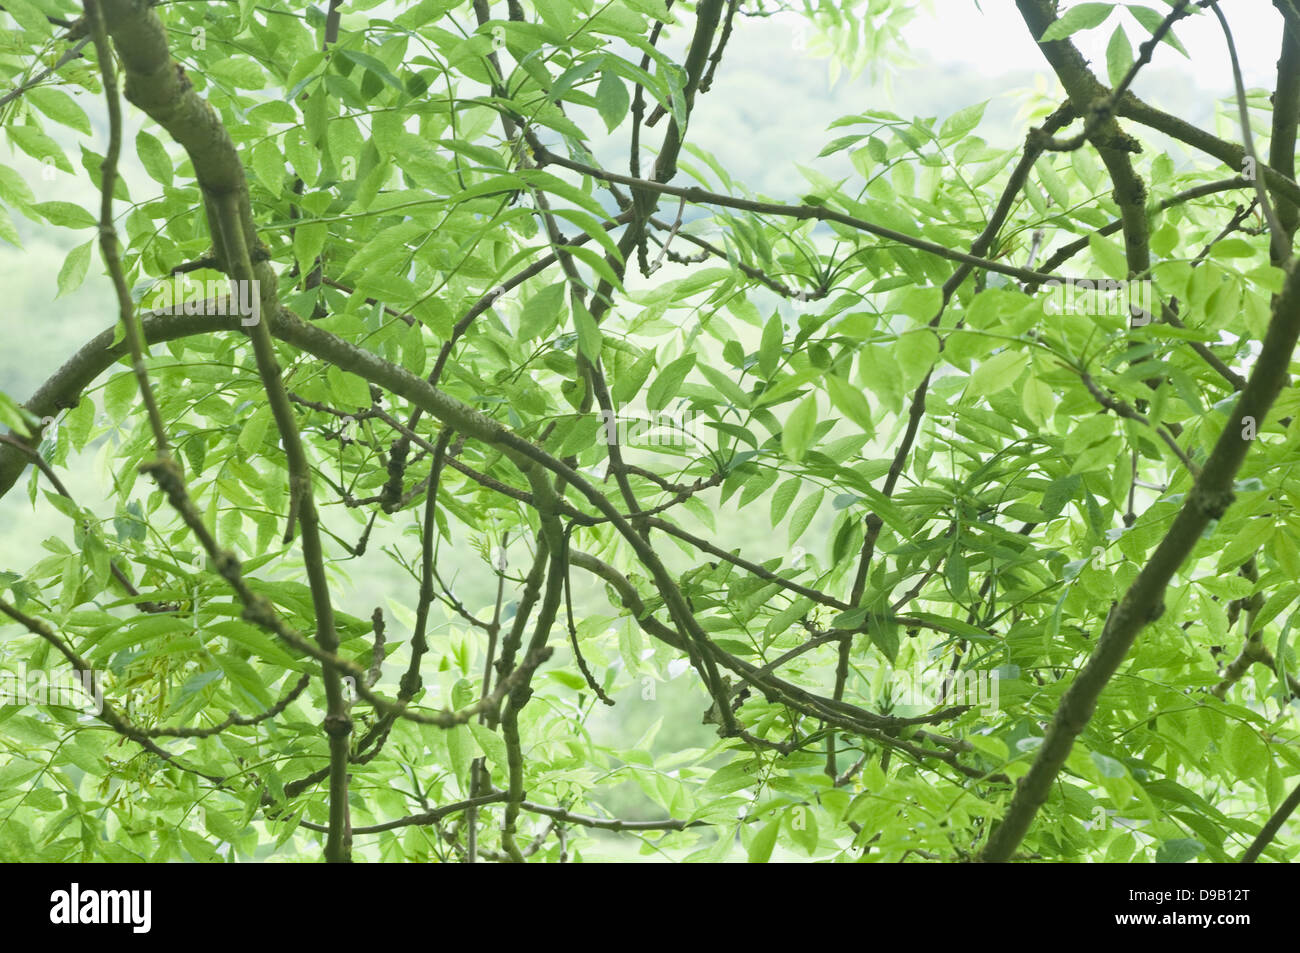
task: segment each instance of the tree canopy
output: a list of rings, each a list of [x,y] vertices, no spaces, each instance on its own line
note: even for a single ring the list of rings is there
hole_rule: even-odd
[[[742,50],[744,18],[799,14],[838,64],[887,70],[913,3],[614,0],[329,0],[329,4],[4,0],[0,118],[12,165],[0,165],[0,238],[19,245],[15,216],[76,237],[49,289],[60,295],[103,273],[103,327],[32,393],[0,393],[0,490],[67,518],[1,572],[0,857],[7,859],[554,861],[641,854],[678,860],[991,861],[1283,861],[1296,857],[1300,770],[1293,624],[1300,580],[1300,499],[1290,479],[1300,446],[1300,394],[1288,385],[1300,325],[1295,154],[1300,105],[1300,11],[1275,0],[1279,58],[1273,90],[1246,89],[1233,44],[1231,5],[1015,2],[1059,89],[1039,93],[1010,150],[980,137],[984,102],[913,118],[857,102],[827,130],[821,155],[780,195],[754,191],[691,139],[699,105]],[[1155,58],[1179,55],[1178,24],[1191,16],[1218,20],[1237,87],[1216,134],[1135,95],[1133,81]],[[1075,45],[1086,30],[1109,36],[1104,65],[1089,63]],[[94,185],[94,208],[69,200],[68,177]],[[9,348],[28,347],[11,315]]]

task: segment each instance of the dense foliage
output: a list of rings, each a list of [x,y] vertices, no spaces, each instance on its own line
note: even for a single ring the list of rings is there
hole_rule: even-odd
[[[67,515],[66,533],[29,544],[26,564],[0,567],[1,666],[15,678],[84,676],[103,708],[27,697],[0,708],[0,858],[58,859],[578,860],[630,844],[671,859],[1218,860],[1293,858],[1300,763],[1292,623],[1300,590],[1300,500],[1291,473],[1300,452],[1300,394],[1285,386],[1300,325],[1300,283],[1290,254],[1300,212],[1294,157],[1300,105],[1300,13],[1278,0],[1279,67],[1274,91],[1238,90],[1219,138],[1134,96],[1131,81],[1153,57],[1178,56],[1177,21],[1222,14],[1214,4],[1016,3],[1065,93],[1040,100],[1014,150],[981,139],[982,103],[915,119],[865,107],[835,122],[819,161],[782,195],[755,195],[691,140],[692,113],[738,49],[741,18],[779,12],[744,0],[555,0],[281,3],[6,0],[0,21],[3,135],[25,173],[0,165],[0,238],[18,243],[13,215],[78,235],[51,293],[105,271],[104,330],[33,394],[0,394],[0,488]],[[848,68],[882,68],[910,4],[873,0],[801,8],[822,46]],[[105,197],[93,210],[49,194],[66,177],[88,179]],[[1086,29],[1110,36],[1104,71],[1073,45]],[[1177,167],[1155,132],[1196,149],[1196,162]],[[68,491],[67,474],[96,474],[96,498]],[[25,346],[12,314],[7,347]]]

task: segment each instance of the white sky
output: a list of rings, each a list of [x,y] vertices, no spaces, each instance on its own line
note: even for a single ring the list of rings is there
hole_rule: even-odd
[[[1046,62],[1030,38],[1013,0],[948,0],[931,0],[932,10],[919,16],[902,31],[909,44],[942,61],[955,61],[991,77],[1024,68],[1047,70]],[[1229,21],[1247,86],[1271,86],[1281,37],[1280,17],[1269,0],[1224,0],[1222,7]],[[1163,42],[1154,56],[1153,67],[1185,71],[1203,87],[1231,87],[1232,79],[1224,36],[1217,18],[1208,11],[1182,20],[1173,30],[1190,54],[1189,60]],[[1123,21],[1135,50],[1144,35],[1130,14],[1116,11],[1098,28],[1076,34],[1072,39],[1105,80],[1105,48],[1115,24]],[[1165,0],[1145,0],[1144,5],[1165,13]]]

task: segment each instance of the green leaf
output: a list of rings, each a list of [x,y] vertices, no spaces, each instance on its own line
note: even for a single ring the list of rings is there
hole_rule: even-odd
[[[900,336],[894,348],[894,359],[901,373],[901,380],[904,387],[910,389],[918,385],[932,368],[940,353],[939,338],[929,327]]]
[[[349,410],[370,407],[371,399],[369,385],[365,379],[357,375],[340,370],[337,366],[330,365],[325,373],[329,383],[330,391],[340,407]]]
[[[878,397],[884,410],[891,413],[897,413],[902,408],[904,396],[904,386],[898,362],[891,353],[891,349],[883,346],[866,346],[859,351],[858,381]]]
[[[777,369],[780,360],[784,336],[784,327],[780,315],[774,312],[763,329],[758,355],[758,367],[764,378],[770,379]]]
[[[1118,280],[1126,280],[1128,276],[1127,258],[1123,249],[1118,243],[1093,232],[1089,237],[1089,245],[1096,263],[1108,277]]]
[[[258,90],[266,87],[266,74],[254,59],[243,56],[226,56],[221,58],[211,58],[208,62],[207,70],[212,75],[233,87],[250,90]]]
[[[1059,208],[1068,209],[1071,205],[1068,189],[1064,181],[1054,167],[1050,155],[1038,159],[1034,166],[1040,182]]]
[[[705,797],[716,798],[741,790],[756,786],[761,776],[758,771],[762,766],[761,762],[753,760],[733,761],[725,764],[713,773],[701,789],[701,795]]]
[[[25,30],[34,34],[37,39],[45,40],[53,35],[53,26],[36,3],[31,0],[19,0],[13,2],[5,1],[4,10]]]
[[[1045,426],[1050,419],[1057,403],[1055,390],[1049,385],[1032,372],[1025,382],[1021,394],[1022,404],[1029,418],[1041,428]]]
[[[322,146],[326,141],[326,128],[330,120],[337,116],[337,105],[328,93],[324,84],[317,84],[306,94],[307,98],[302,110],[304,119],[303,128],[306,134],[308,144],[312,146]]]
[[[1114,3],[1087,2],[1077,4],[1066,11],[1064,15],[1050,25],[1040,38],[1038,42],[1045,42],[1064,39],[1081,30],[1094,28],[1106,20],[1114,7]]]
[[[552,680],[574,691],[582,691],[587,687],[587,683],[583,677],[577,673],[563,670],[555,670],[553,669],[546,672],[546,676]]]
[[[12,218],[4,207],[0,205],[0,237],[16,247],[22,247],[19,235],[13,222]]]
[[[773,852],[780,826],[780,818],[769,822],[761,828],[750,843],[747,854],[748,862],[764,864],[768,862]]]
[[[696,361],[696,353],[691,351],[671,362],[662,369],[647,392],[646,402],[648,410],[657,411],[664,407],[678,394],[683,383]]]
[[[961,599],[967,595],[969,584],[969,567],[965,556],[960,549],[955,549],[949,553],[944,565],[944,576],[954,597]]]
[[[621,123],[628,113],[631,99],[622,81],[611,69],[602,70],[601,78],[595,94],[597,109],[608,131],[612,132]]]
[[[1122,762],[1096,751],[1091,751],[1090,755],[1092,760],[1103,777],[1112,779],[1124,777],[1128,772]]]
[[[872,643],[882,652],[892,665],[896,662],[900,645],[898,626],[892,619],[882,618],[874,613],[868,613],[867,620],[867,631]]]
[[[699,366],[699,370],[720,395],[734,406],[740,408],[748,408],[751,402],[748,394],[740,388],[730,376],[715,368],[706,364]]]
[[[64,91],[50,86],[38,86],[27,89],[24,97],[46,115],[60,123],[86,135],[92,135],[91,126],[85,112],[77,102]]]
[[[208,805],[203,812],[205,826],[210,835],[218,841],[230,843],[240,838],[243,830],[218,809],[214,806]]]
[[[636,12],[641,13],[668,24],[678,22],[671,14],[664,0],[623,0],[624,4]]]
[[[801,487],[801,481],[799,477],[791,477],[780,485],[773,494],[770,503],[770,518],[773,528],[784,519],[786,513]]]
[[[265,707],[269,707],[274,703],[274,699],[255,669],[247,661],[231,655],[218,655],[214,657],[229,681],[240,688]]]
[[[468,727],[463,724],[445,730],[444,735],[447,746],[450,765],[459,783],[465,787],[468,778],[469,768],[479,751],[476,740]]]
[[[988,101],[986,100],[963,108],[954,113],[945,120],[940,131],[940,138],[945,141],[955,141],[964,139],[981,123]]]
[[[824,147],[818,155],[818,159],[835,153],[866,138],[866,134],[856,134],[837,138]]]
[[[1197,840],[1181,838],[1166,841],[1157,849],[1155,859],[1156,863],[1185,863],[1193,859],[1205,850],[1204,846]]]
[[[806,530],[820,508],[825,493],[824,489],[818,489],[802,500],[792,513],[788,533],[788,542],[792,547]]]
[[[782,450],[787,457],[796,462],[801,460],[809,447],[818,419],[818,411],[815,395],[810,394],[790,415],[781,434]]]
[[[147,173],[156,181],[164,185],[171,185],[173,180],[173,164],[162,143],[147,131],[141,130],[136,136],[136,147],[137,153]]]
[[[829,396],[834,406],[869,435],[874,436],[874,425],[871,407],[863,392],[838,376],[831,374],[824,379]]]
[[[57,278],[57,289],[56,299],[66,293],[76,290],[83,282],[87,273],[92,251],[93,241],[78,246],[70,252],[60,269]]]
[[[261,448],[266,433],[272,422],[272,416],[268,406],[255,411],[242,426],[236,441],[238,447],[246,453],[251,455],[257,453]]]
[[[0,422],[9,427],[22,436],[31,436],[33,432],[32,425],[16,402],[5,393],[0,392]]]
[[[1211,248],[1211,257],[1218,258],[1247,258],[1256,255],[1256,248],[1249,242],[1243,239],[1235,237],[1229,237],[1216,242]]]
[[[61,147],[37,127],[28,125],[10,125],[4,127],[7,134],[24,152],[39,160],[50,160],[55,167],[67,173],[73,173],[73,167]]]
[[[53,225],[76,229],[97,227],[97,220],[81,206],[65,201],[48,201],[33,205],[33,209]]]
[[[649,348],[640,355],[631,368],[615,379],[611,387],[611,397],[616,404],[628,404],[639,393],[654,366],[657,354],[653,348]]]
[[[579,83],[597,71],[600,67],[600,59],[586,59],[565,70],[553,83],[547,97],[549,101],[556,102],[563,98]]]
[[[309,273],[313,270],[317,258],[323,249],[329,231],[325,224],[317,222],[303,223],[296,228],[293,238],[294,254],[302,273]]]
[[[971,393],[985,397],[990,397],[1013,384],[1028,365],[1029,355],[1024,351],[1007,349],[993,355],[982,362],[971,377],[969,387]]]
[[[1157,256],[1167,257],[1177,246],[1180,236],[1178,228],[1170,222],[1166,221],[1159,226],[1153,233],[1150,240],[1151,249]]]
[[[283,188],[283,184],[286,173],[286,162],[284,153],[277,149],[273,140],[263,140],[252,149],[252,167],[258,181],[274,195],[278,197]]]
[[[486,726],[472,720],[467,724],[479,746],[493,764],[504,768],[508,762],[507,746],[500,734],[492,731]]]
[[[1154,35],[1161,25],[1166,14],[1149,7],[1134,5],[1126,8],[1146,29],[1150,34]],[[1172,29],[1165,33],[1162,41],[1168,44],[1190,59],[1190,55],[1175,35]]]
[[[603,342],[603,337],[594,318],[582,301],[574,301],[573,318],[578,337],[578,348],[581,354],[594,363],[599,360]]]
[[[31,203],[35,200],[32,191],[20,174],[7,166],[0,165],[0,199],[21,207]]]
[[[382,61],[371,55],[355,49],[339,48],[333,52],[345,59],[370,71],[388,85],[399,92],[404,94],[406,90],[402,83],[394,76],[389,68]]]
[[[1254,778],[1260,776],[1266,768],[1270,760],[1267,747],[1254,729],[1244,722],[1237,722],[1228,732],[1224,742],[1226,757],[1230,765],[1240,778]]]
[[[519,321],[519,340],[526,342],[548,335],[559,323],[564,314],[565,308],[564,303],[566,287],[566,282],[556,282],[533,294],[524,304]]]
[[[1108,76],[1112,87],[1118,86],[1134,63],[1134,57],[1131,45],[1122,25],[1117,25],[1108,43],[1106,51],[1106,57]]]

